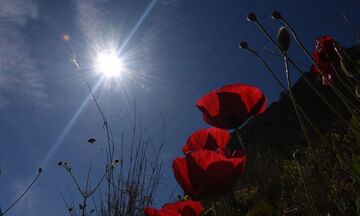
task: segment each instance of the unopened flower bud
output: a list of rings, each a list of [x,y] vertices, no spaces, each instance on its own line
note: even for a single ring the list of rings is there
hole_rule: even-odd
[[[287,31],[286,27],[283,26],[279,28],[278,33],[277,40],[278,38],[278,44],[282,51],[286,52],[288,49],[290,45],[290,36],[288,30]]]
[[[91,144],[94,144],[96,142],[96,138],[92,137],[88,138],[87,142]]]
[[[274,19],[282,19],[282,15],[280,14],[281,13],[275,10],[274,12],[273,10],[272,17]]]
[[[241,41],[239,45],[240,48],[244,49],[248,49],[248,45],[246,41]]]
[[[62,166],[63,162],[64,161],[58,161],[57,165],[60,166]]]
[[[252,22],[256,22],[257,20],[255,13],[252,12],[248,14],[247,19],[248,21]]]
[[[42,168],[39,168],[38,171],[40,174],[42,172]]]

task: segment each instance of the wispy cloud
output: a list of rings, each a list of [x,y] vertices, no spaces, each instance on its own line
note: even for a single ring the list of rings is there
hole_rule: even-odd
[[[30,46],[26,41],[24,29],[30,19],[37,19],[39,15],[37,2],[29,0],[0,0],[1,7],[0,8],[0,108],[10,102],[11,104],[11,95],[15,95],[20,98],[27,98],[39,104],[44,102],[46,95],[44,92],[44,87],[41,81],[40,76],[37,70],[35,62],[30,55]]]
[[[102,10],[101,8],[101,4],[105,1],[103,0],[76,0],[77,18],[78,25],[80,29],[83,33],[88,41],[89,42],[99,41],[99,39],[101,39],[102,34],[101,30],[104,25],[103,17],[105,13],[103,8]]]

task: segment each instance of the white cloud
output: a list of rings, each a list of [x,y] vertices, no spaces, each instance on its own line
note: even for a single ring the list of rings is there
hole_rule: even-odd
[[[24,28],[26,26],[29,19],[38,19],[38,9],[36,1],[26,0],[0,0],[0,83],[0,108],[6,104],[11,102],[12,98],[8,95],[15,95],[17,97],[24,97],[32,100],[38,104],[42,104],[46,96],[41,80],[34,61],[30,55],[30,46],[25,38]]]

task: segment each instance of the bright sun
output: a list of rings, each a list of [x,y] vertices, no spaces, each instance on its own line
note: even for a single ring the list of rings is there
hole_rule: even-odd
[[[107,77],[112,77],[119,76],[124,69],[124,67],[123,63],[121,59],[116,52],[111,50],[107,50],[107,51],[100,52],[97,56],[95,64],[97,71],[98,71]]]

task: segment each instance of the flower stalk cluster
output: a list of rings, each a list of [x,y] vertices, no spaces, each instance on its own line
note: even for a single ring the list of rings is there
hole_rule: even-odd
[[[73,172],[71,166],[65,161],[58,161],[57,164],[60,167],[64,168],[69,175],[76,186],[79,193],[82,197],[83,198],[82,202],[78,205],[82,216],[84,216],[92,213],[96,210],[92,209],[89,212],[87,209],[88,205],[87,203],[89,198],[94,194],[101,184],[105,178],[113,169],[120,161],[117,159],[111,162],[111,164],[107,165],[105,170],[102,176],[98,181],[93,188],[91,188],[90,183],[90,177],[92,168],[93,158],[93,145],[95,144],[96,140],[95,138],[90,138],[86,141],[91,145],[91,151],[89,165],[88,172],[86,180],[86,185],[84,189],[81,187]],[[72,214],[74,210],[74,208],[70,207],[68,207],[68,211]]]
[[[342,78],[339,72],[340,68],[340,59],[342,58],[337,51],[341,46],[336,42],[330,36],[320,37],[316,40],[316,48],[314,51],[312,57],[310,54],[301,42],[298,36],[294,30],[278,11],[274,11],[272,15],[273,19],[282,21],[285,25],[279,29],[277,40],[278,38],[277,44],[271,37],[257,19],[255,13],[250,13],[247,18],[249,22],[254,22],[257,26],[266,37],[278,50],[284,58],[286,79],[287,81],[287,88],[280,81],[277,76],[263,58],[244,41],[240,42],[240,48],[247,50],[255,54],[268,71],[291,99],[295,113],[299,121],[301,128],[315,164],[317,165],[325,183],[331,192],[331,186],[329,182],[329,177],[323,172],[324,168],[321,163],[317,158],[316,154],[313,149],[305,124],[304,119],[320,137],[322,141],[336,156],[340,164],[345,164],[356,181],[358,181],[360,176],[353,169],[349,161],[338,154],[339,151],[335,145],[330,145],[299,104],[296,99],[292,89],[290,75],[289,62],[299,72],[303,75],[305,75],[288,55],[287,51],[290,45],[290,37],[289,30],[296,41],[313,63],[312,72],[320,74],[322,78],[323,85],[329,86],[346,106],[355,119],[358,119],[359,106],[355,105],[357,102],[351,101],[342,94],[335,84],[334,85],[335,74],[337,74],[337,78],[341,81]],[[302,77],[309,86],[328,106],[344,124],[348,126],[358,133],[360,125],[353,124],[344,118],[325,98],[313,85],[305,76]],[[299,163],[298,163],[300,175],[307,195],[310,208],[313,214],[317,214],[312,204],[313,203],[307,191],[305,181],[302,174],[302,169]],[[342,207],[337,203],[335,203],[340,213],[344,214]],[[350,93],[353,91],[343,84]]]

